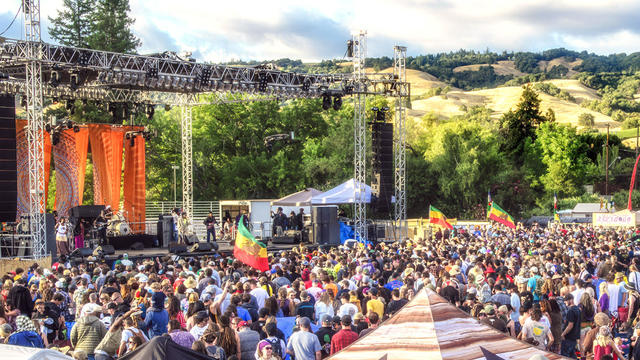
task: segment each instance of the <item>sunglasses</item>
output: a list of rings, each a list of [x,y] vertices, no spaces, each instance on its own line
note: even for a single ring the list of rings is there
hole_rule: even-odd
[[[266,347],[262,349],[268,350],[272,350],[272,347]]]

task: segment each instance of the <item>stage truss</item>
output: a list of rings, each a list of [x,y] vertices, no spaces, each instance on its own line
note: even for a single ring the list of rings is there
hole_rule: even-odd
[[[328,94],[354,97],[354,175],[356,182],[356,199],[354,219],[356,233],[363,238],[367,238],[365,192],[363,186],[366,182],[366,97],[371,94],[395,98],[394,142],[395,176],[395,200],[394,219],[398,230],[406,236],[405,148],[406,138],[404,102],[408,100],[410,85],[406,81],[405,69],[406,47],[394,47],[394,73],[365,73],[366,43],[366,32],[361,31],[353,36],[353,74],[306,74],[280,71],[267,66],[230,66],[200,63],[165,54],[150,56],[115,53],[47,44],[40,41],[40,0],[22,0],[26,41],[0,39],[0,93],[25,96],[27,108],[27,134],[29,150],[29,206],[33,254],[36,258],[45,256],[45,235],[44,152],[41,134],[44,130],[43,101],[45,97],[60,100],[86,99],[110,103],[122,102],[155,105],[173,105],[182,107],[181,129],[183,190],[183,207],[190,218],[193,213],[192,108],[198,105],[281,99],[315,98]]]

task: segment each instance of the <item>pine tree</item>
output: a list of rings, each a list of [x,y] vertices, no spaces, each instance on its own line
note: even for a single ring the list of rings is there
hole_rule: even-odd
[[[123,53],[129,53],[134,52],[141,43],[139,39],[135,37],[131,30],[131,25],[136,21],[128,16],[128,12],[130,11],[129,0],[99,0],[92,15],[92,21],[91,34],[89,38],[89,44],[92,49]]]
[[[88,40],[91,29],[91,18],[92,8],[90,0],[63,0],[63,9],[57,11],[57,17],[48,17],[52,25],[48,28],[50,35],[61,44],[66,46],[81,47],[85,48],[89,45]]]

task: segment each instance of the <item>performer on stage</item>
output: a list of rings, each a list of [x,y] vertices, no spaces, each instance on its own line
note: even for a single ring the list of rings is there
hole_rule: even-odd
[[[107,228],[108,220],[105,209],[101,211],[99,216],[95,219],[93,224],[94,226],[98,231],[98,232],[100,239],[100,244],[106,244],[107,240]]]
[[[78,222],[78,223],[74,229],[74,233],[75,247],[76,249],[84,247],[84,242],[85,224],[85,220],[81,218]]]
[[[191,228],[191,224],[188,217],[186,212],[183,211],[181,217],[179,221],[179,229],[178,227],[179,235],[179,240],[178,242],[182,244],[187,244],[187,236],[190,235],[191,231],[190,226]]]
[[[210,242],[210,238],[212,235],[213,239],[213,242],[216,242],[215,226],[217,223],[215,217],[212,212],[209,212],[209,213],[206,219],[205,217],[204,224],[207,229],[207,242]]]
[[[68,229],[68,225],[67,221],[65,217],[61,217],[59,221],[56,226],[56,244],[58,256],[67,255],[70,253],[67,233]]]

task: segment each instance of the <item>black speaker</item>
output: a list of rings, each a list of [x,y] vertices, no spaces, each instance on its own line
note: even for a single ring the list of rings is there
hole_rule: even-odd
[[[46,244],[45,253],[49,254],[52,258],[52,260],[57,258],[57,253],[56,242],[55,217],[50,213],[45,213],[46,233]]]
[[[105,205],[80,205],[82,206],[77,206],[70,209],[70,217],[75,218],[97,218],[104,209],[105,209]]]
[[[390,211],[391,205],[391,199],[394,192],[394,178],[393,155],[393,123],[372,122],[372,168],[373,174],[371,186],[372,190],[372,207],[377,212],[385,213]]]
[[[337,246],[340,244],[339,231],[339,226],[337,220],[337,207],[312,207],[313,235],[313,240],[315,244]]]
[[[0,222],[12,222],[16,221],[17,213],[17,172],[16,149],[16,130],[15,107],[15,97],[12,95],[0,95]]]
[[[173,236],[173,217],[168,214],[159,215],[159,219],[157,225],[157,234],[158,242],[162,248],[167,248],[172,240]]]
[[[193,245],[194,249],[192,251],[210,252],[211,251],[218,251],[218,243],[217,243],[198,242]]]
[[[187,246],[184,244],[180,244],[176,242],[171,242],[169,245],[169,252],[172,253],[178,254],[179,253],[183,253],[187,251]]]

